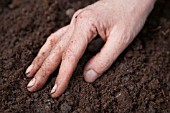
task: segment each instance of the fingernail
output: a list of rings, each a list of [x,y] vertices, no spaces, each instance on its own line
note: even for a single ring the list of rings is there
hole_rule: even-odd
[[[93,82],[97,79],[99,75],[92,69],[91,69],[88,71],[87,72],[85,76],[86,81],[89,82]]]
[[[33,65],[31,64],[27,69],[25,73],[26,75],[29,74],[29,73],[32,69]]]
[[[35,84],[36,80],[34,77],[29,83],[28,82],[27,88],[29,88],[33,86]]]
[[[51,91],[51,94],[55,93],[57,89],[57,84],[55,84]]]

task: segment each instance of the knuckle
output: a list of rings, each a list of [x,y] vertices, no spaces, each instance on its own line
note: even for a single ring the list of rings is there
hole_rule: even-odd
[[[100,66],[99,64],[100,68],[101,69],[105,69],[107,66],[105,62],[100,62]]]
[[[87,37],[86,37],[88,40],[89,42],[91,39],[91,37],[95,36],[97,33],[97,17],[93,10],[87,9],[82,11],[77,15],[76,15],[74,19],[75,19],[75,22],[77,25],[82,31],[82,32],[86,33]]]
[[[73,14],[73,19],[77,17],[82,11],[82,9],[80,9]]]
[[[54,50],[56,54],[57,56],[57,54],[61,54],[63,50],[64,47],[61,43],[60,41],[58,44],[57,42],[55,49]]]
[[[74,61],[76,57],[76,55],[74,51],[70,48],[69,48],[64,51],[62,56],[62,60],[66,60],[67,59],[69,61]]]
[[[97,66],[99,66],[99,70],[100,68],[103,74],[103,71],[107,70],[110,66],[111,62],[110,64],[111,61],[109,60],[105,60],[107,61],[100,61],[99,64],[101,64]]]
[[[81,23],[86,25],[87,23],[90,27],[93,26],[96,20],[96,17],[92,10],[84,10],[79,13],[75,15],[75,17],[76,21],[81,22]]]
[[[52,46],[55,44],[55,37],[54,33],[52,34],[48,37],[46,42],[51,44],[49,45]]]
[[[52,71],[51,65],[50,62],[49,63],[48,61],[44,63],[41,68],[41,77],[45,77],[51,73]]]
[[[41,58],[40,57],[42,56],[39,55],[34,59],[32,64],[33,64],[35,68],[39,68],[41,65]]]

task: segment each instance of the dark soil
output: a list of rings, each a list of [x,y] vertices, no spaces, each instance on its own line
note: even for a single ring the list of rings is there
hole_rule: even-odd
[[[170,0],[162,0],[158,1],[152,13],[149,17],[143,29],[130,46],[124,51],[107,72],[93,84],[86,83],[83,79],[82,71],[85,63],[93,56],[87,51],[81,60],[71,80],[68,88],[62,96],[56,99],[52,99],[49,94],[50,91],[54,83],[57,72],[53,74],[45,86],[39,91],[35,93],[29,93],[26,88],[26,86],[30,79],[26,78],[24,74],[26,69],[34,58],[48,36],[61,27],[69,23],[70,19],[66,14],[67,9],[72,8],[76,10],[96,1],[94,0],[70,0],[70,3],[66,0],[9,0],[6,2],[0,2],[0,42],[1,46],[0,51],[0,112],[3,113],[51,113],[55,112],[60,113],[66,113],[70,112],[77,113],[98,113],[103,112],[128,113],[132,112],[141,113],[170,113]]]

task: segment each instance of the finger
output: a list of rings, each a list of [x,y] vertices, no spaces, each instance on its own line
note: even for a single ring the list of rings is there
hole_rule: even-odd
[[[90,83],[93,82],[105,72],[112,64],[120,54],[128,45],[131,41],[129,37],[124,35],[126,34],[122,32],[120,32],[121,30],[116,29],[112,31],[105,44],[99,53],[94,56],[86,65],[84,71],[84,77],[85,81],[90,82]]]
[[[77,17],[76,25],[74,33],[70,41],[68,46],[64,52],[63,56],[62,57],[62,61],[60,67],[59,73],[56,80],[55,84],[51,92],[51,96],[54,98],[58,97],[59,96],[65,91],[67,87],[74,70],[75,70],[76,67],[79,60],[82,56],[89,42],[90,41],[95,37],[97,33],[96,29],[93,24],[86,19],[84,21],[83,16],[85,15],[79,15],[81,16]],[[79,18],[80,17],[82,18]]]
[[[68,28],[68,30],[69,32],[63,35],[58,41],[55,46],[51,51],[49,55],[45,60],[40,68],[37,72],[34,77],[29,83],[27,86],[28,91],[33,92],[39,90],[46,82],[50,75],[51,74],[52,74],[60,63],[61,61],[62,54],[67,44],[68,43],[72,33],[74,28],[72,27],[73,28]]]
[[[60,47],[56,46],[50,53],[50,54],[46,59],[39,70],[37,72],[34,77],[29,83],[27,86],[28,91],[33,92],[39,90],[46,82],[52,72],[54,72],[57,67],[59,64],[61,60],[61,53],[62,55],[61,51],[62,51]]]
[[[50,53],[51,50],[59,38],[65,33],[68,28],[68,26],[66,26],[62,28],[56,32],[50,35],[46,42],[45,43],[40,50],[38,54],[34,60],[33,61],[31,65],[27,68],[26,73],[27,77],[32,77],[34,74],[35,76],[35,74],[41,66],[44,61]]]

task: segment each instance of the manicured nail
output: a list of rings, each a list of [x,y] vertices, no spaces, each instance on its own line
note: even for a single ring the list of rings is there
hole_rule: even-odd
[[[25,73],[26,75],[29,74],[29,73],[32,69],[33,65],[31,64],[27,69]]]
[[[93,82],[97,79],[99,75],[92,69],[90,69],[90,71],[89,69],[85,75],[85,78],[87,82]]]
[[[51,94],[55,93],[57,89],[57,84],[55,84],[51,91]]]
[[[33,86],[35,84],[36,80],[34,77],[29,83],[27,86],[27,88],[29,88]]]

